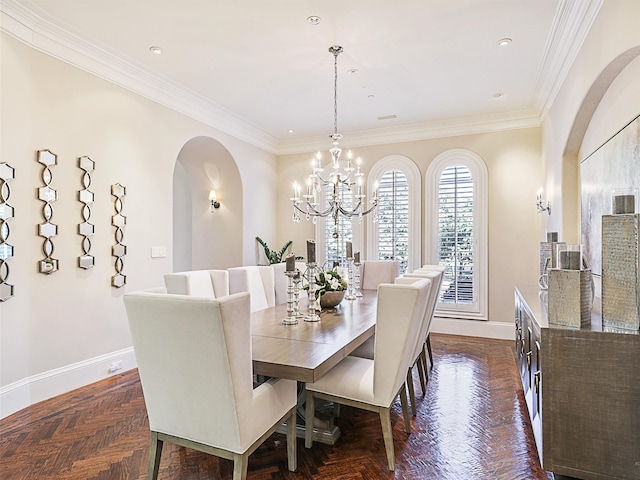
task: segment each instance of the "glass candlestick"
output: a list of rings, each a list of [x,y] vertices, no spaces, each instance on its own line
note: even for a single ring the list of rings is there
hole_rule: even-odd
[[[293,308],[294,310],[293,315],[297,318],[305,316],[300,312],[299,306],[300,296],[300,286],[302,281],[302,277],[300,271],[296,269],[296,274],[293,279],[294,285],[294,301]]]
[[[363,297],[363,294],[361,290],[360,279],[360,269],[361,263],[359,262],[354,262],[354,280],[355,296],[359,298]]]
[[[298,323],[298,319],[296,315],[296,310],[298,310],[298,306],[296,304],[295,294],[296,288],[294,277],[300,273],[296,270],[292,271],[285,271],[285,275],[288,277],[287,294],[287,317],[281,322],[285,325],[294,325]]]
[[[309,277],[308,294],[309,303],[308,308],[308,314],[304,316],[304,321],[309,322],[315,322],[320,321],[320,317],[317,313],[316,304],[316,286],[315,279],[316,271],[317,267],[315,262],[311,263],[307,263],[307,272]]]
[[[354,258],[352,257],[347,258],[348,264],[348,282],[347,295],[344,297],[348,300],[354,300],[357,298],[355,294],[354,287]]]

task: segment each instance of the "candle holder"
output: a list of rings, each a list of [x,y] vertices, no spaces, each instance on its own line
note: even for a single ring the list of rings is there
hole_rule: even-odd
[[[354,300],[357,298],[354,291],[354,258],[352,257],[347,258],[348,264],[348,278],[347,295],[344,297],[348,300]]]
[[[316,312],[318,311],[316,307],[316,286],[315,279],[316,271],[317,267],[315,262],[311,263],[307,263],[307,271],[309,284],[308,287],[308,297],[309,301],[308,310],[308,314],[303,317],[304,321],[309,322],[317,322],[321,320],[320,316]]]
[[[303,317],[305,315],[300,312],[299,306],[300,296],[300,292],[302,280],[302,276],[300,271],[296,269],[296,274],[293,279],[294,285],[294,306],[293,304],[294,310],[293,315],[297,318]]]
[[[354,262],[354,280],[355,296],[359,298],[363,297],[363,294],[361,290],[360,279],[360,269],[361,263],[359,262]]]
[[[299,309],[296,300],[296,290],[295,277],[299,275],[299,270],[293,271],[285,271],[285,275],[288,277],[287,294],[287,317],[281,322],[285,325],[294,325],[298,323],[298,318],[296,313]]]

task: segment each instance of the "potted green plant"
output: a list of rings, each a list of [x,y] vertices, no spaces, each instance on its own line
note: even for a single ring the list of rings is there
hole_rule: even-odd
[[[265,255],[270,264],[274,264],[283,262],[286,251],[288,250],[292,243],[291,239],[284,244],[284,245],[279,251],[271,250],[268,246],[266,242],[259,237],[256,237],[256,241],[263,247]],[[304,258],[300,256],[295,256],[296,260],[301,260]]]

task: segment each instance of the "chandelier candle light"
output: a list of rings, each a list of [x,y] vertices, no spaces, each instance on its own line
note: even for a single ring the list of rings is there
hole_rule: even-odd
[[[312,172],[309,176],[306,183],[306,193],[302,195],[300,183],[294,182],[294,195],[291,199],[294,208],[293,215],[293,222],[300,223],[300,213],[304,214],[307,220],[313,218],[314,224],[317,217],[332,217],[336,228],[333,235],[334,239],[338,237],[337,227],[339,215],[350,218],[356,216],[360,218],[374,211],[378,205],[377,182],[374,188],[370,208],[366,209],[366,205],[363,181],[364,173],[360,172],[361,159],[357,158],[354,165],[352,151],[347,152],[347,164],[343,170],[339,162],[342,150],[338,145],[343,136],[338,132],[337,121],[337,57],[343,50],[342,46],[334,45],[329,48],[329,52],[334,55],[334,130],[330,137],[334,146],[329,150],[333,164],[327,178],[323,177],[322,156],[319,151],[312,163]],[[318,207],[317,194],[329,185],[333,186],[327,193],[327,208]],[[344,205],[341,196],[341,187],[345,187],[353,193],[353,201],[350,206]],[[356,186],[354,193],[352,187]]]

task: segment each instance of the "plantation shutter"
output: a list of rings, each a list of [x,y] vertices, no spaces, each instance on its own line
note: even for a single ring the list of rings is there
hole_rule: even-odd
[[[328,267],[331,268],[334,261],[338,261],[342,267],[346,266],[346,241],[352,241],[352,223],[351,219],[339,214],[337,226],[332,217],[327,217],[325,227],[325,241]],[[343,207],[349,211],[352,207],[352,201],[353,197],[352,192],[349,188],[344,185],[340,184],[338,188]],[[333,184],[326,185],[325,198],[328,199],[333,189]],[[328,201],[326,201],[325,208],[328,208]]]
[[[446,267],[440,298],[440,302],[452,304],[472,304],[474,300],[474,194],[474,184],[470,170],[464,166],[452,166],[445,169],[440,177],[438,197],[438,220],[439,242],[438,257],[440,265]]]
[[[409,189],[406,175],[400,170],[386,171],[379,182],[378,195],[379,199],[378,206],[378,260],[398,260],[400,274],[404,274],[407,268],[409,247]]]

